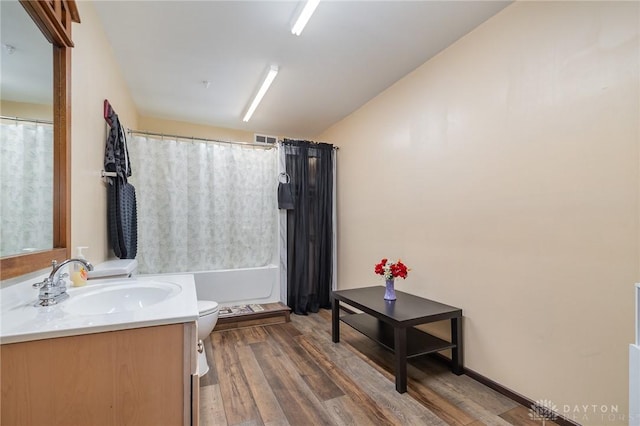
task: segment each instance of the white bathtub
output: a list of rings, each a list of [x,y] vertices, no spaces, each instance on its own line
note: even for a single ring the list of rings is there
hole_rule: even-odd
[[[198,300],[214,300],[223,306],[254,303],[268,303],[280,301],[279,269],[277,265],[269,265],[264,267],[193,272]]]

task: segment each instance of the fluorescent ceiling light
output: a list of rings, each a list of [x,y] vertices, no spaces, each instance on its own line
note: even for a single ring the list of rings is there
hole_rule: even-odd
[[[308,0],[305,5],[302,11],[298,17],[296,21],[291,30],[292,34],[299,36],[308,22],[310,18],[314,12],[320,1],[321,0]]]
[[[245,115],[243,119],[244,122],[248,122],[267,91],[275,78],[278,72],[278,66],[272,65],[265,79],[252,102]]]

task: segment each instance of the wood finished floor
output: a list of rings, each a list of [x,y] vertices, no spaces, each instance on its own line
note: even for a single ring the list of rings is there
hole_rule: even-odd
[[[341,324],[341,343],[331,343],[329,310],[307,316],[292,315],[289,323],[216,331],[204,342],[211,371],[201,379],[200,396],[200,426],[225,425],[289,425],[293,426],[328,425],[541,425],[540,421],[529,419],[529,410],[468,377],[453,375],[446,366],[425,356],[411,360],[408,369],[409,381],[407,394],[397,394],[393,377],[393,355],[345,324]],[[547,420],[546,425],[556,424]]]

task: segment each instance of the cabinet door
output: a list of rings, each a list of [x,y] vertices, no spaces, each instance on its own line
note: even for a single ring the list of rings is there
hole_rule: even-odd
[[[0,424],[5,425],[133,425],[184,424],[184,384],[185,380],[184,369],[184,324],[160,326],[1,345],[1,403]]]
[[[115,413],[114,425],[176,425],[183,424],[184,401],[182,389],[185,378],[183,374],[184,355],[183,324],[129,330],[114,333],[116,346],[114,373],[116,384],[114,399]]]

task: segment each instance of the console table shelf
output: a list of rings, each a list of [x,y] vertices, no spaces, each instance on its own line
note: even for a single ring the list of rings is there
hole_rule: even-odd
[[[394,353],[396,390],[400,393],[407,392],[407,359],[451,348],[451,369],[453,373],[459,375],[464,373],[462,344],[462,310],[458,308],[396,290],[397,299],[393,301],[383,300],[384,287],[377,286],[353,289],[332,291],[332,341],[337,344],[340,340],[340,322],[343,322]],[[414,326],[449,319],[451,327],[451,341],[446,341],[416,328]],[[340,315],[340,301],[365,312],[360,314]]]
[[[361,314],[350,314],[341,316],[340,320],[366,336],[390,350],[394,353],[394,328],[386,323],[378,320],[371,316],[363,313]],[[456,347],[456,345],[436,337],[421,330],[412,327],[407,329],[407,358],[411,358]]]

